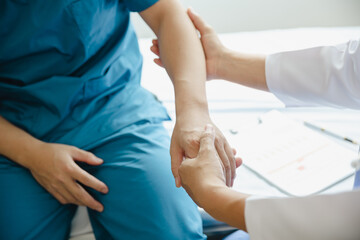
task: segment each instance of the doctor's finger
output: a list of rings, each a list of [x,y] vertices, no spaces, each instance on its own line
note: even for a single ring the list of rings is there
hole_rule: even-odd
[[[203,35],[209,33],[213,31],[212,27],[206,23],[203,19],[190,8],[187,11],[188,15],[193,23],[195,27],[200,33],[203,37]]]
[[[213,126],[209,124],[207,124],[205,128],[205,130],[202,134],[200,138],[200,142],[199,155],[205,154],[205,156],[210,152],[216,150],[215,147],[215,132]]]
[[[159,49],[157,45],[152,45],[150,48],[151,51],[156,55],[160,57],[160,53]]]
[[[158,66],[163,67],[164,67],[160,58],[156,58],[155,60],[154,58],[154,61]]]
[[[153,38],[152,43],[154,46],[158,46],[158,42],[159,44],[158,39],[154,39]]]

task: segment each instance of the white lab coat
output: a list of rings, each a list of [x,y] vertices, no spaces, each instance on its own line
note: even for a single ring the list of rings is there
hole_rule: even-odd
[[[266,60],[266,78],[269,90],[288,106],[327,106],[360,109],[360,40],[354,40],[342,45],[318,47],[302,50],[269,55]],[[246,224],[251,240],[360,240],[360,190],[333,194],[294,198],[271,198],[251,197],[246,201],[245,214]]]

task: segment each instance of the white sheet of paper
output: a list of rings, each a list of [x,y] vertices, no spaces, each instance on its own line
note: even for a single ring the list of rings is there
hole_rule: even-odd
[[[287,194],[295,196],[303,196],[317,193],[353,174],[354,170],[351,166],[351,161],[357,158],[357,153],[352,151],[322,135],[322,134],[308,128],[301,123],[290,119],[280,113],[275,111],[271,111],[262,117],[262,123],[254,127],[238,133],[230,138],[232,145],[236,147],[239,155],[243,158],[244,165]]]

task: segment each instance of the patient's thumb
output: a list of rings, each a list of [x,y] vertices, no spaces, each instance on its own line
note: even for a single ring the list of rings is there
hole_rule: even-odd
[[[214,128],[211,124],[207,124],[205,128],[205,130],[202,134],[200,138],[200,148],[199,152],[207,152],[212,150],[215,149],[214,143],[215,139],[215,133]]]

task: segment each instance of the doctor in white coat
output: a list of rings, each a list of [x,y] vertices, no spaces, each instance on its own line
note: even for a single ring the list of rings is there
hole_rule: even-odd
[[[340,193],[305,197],[273,198],[266,198],[251,196],[232,190],[226,186],[222,165],[214,146],[214,131],[211,125],[206,127],[200,142],[200,149],[197,158],[184,160],[180,168],[181,183],[193,200],[215,218],[248,232],[252,240],[302,240],[306,239],[327,240],[360,240],[360,190],[355,188],[360,184],[360,171],[356,172],[354,190]],[[354,40],[347,43],[335,46],[325,46],[296,51],[278,53],[266,56],[258,56],[238,53],[227,49],[222,45],[213,29],[189,9],[188,13],[195,26],[199,30],[207,62],[207,71],[208,79],[223,79],[247,86],[271,92],[288,106],[329,106],[342,108],[360,109],[360,40]],[[151,50],[156,54],[161,56],[155,39]],[[154,61],[161,66],[161,58]]]

